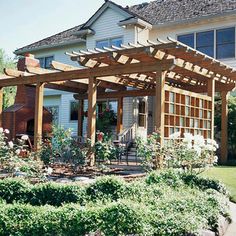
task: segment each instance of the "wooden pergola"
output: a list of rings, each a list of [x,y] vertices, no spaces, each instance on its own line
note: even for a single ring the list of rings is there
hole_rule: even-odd
[[[82,67],[77,67],[53,61],[50,70],[37,67],[26,67],[24,71],[9,69],[4,70],[5,74],[0,76],[0,126],[2,126],[2,106],[3,88],[9,86],[25,85],[36,86],[34,141],[36,150],[40,147],[42,132],[43,93],[44,87],[76,93],[75,98],[79,100],[79,107],[78,134],[82,135],[82,118],[83,101],[88,98],[88,126],[87,135],[93,147],[95,143],[96,125],[96,107],[97,99],[113,98],[118,100],[118,115],[117,132],[121,133],[122,129],[123,97],[130,97],[155,96],[155,128],[159,130],[161,135],[161,145],[171,132],[177,131],[190,132],[194,134],[201,134],[206,138],[214,138],[214,99],[216,91],[220,93],[222,98],[222,114],[221,125],[222,129],[221,148],[221,162],[225,162],[227,158],[227,119],[228,113],[227,104],[229,92],[235,88],[236,78],[236,71],[232,68],[175,40],[168,38],[166,42],[158,39],[158,43],[148,41],[144,44],[139,43],[135,44],[122,45],[119,47],[113,46],[109,48],[98,49],[67,53],[73,61],[77,61]]]

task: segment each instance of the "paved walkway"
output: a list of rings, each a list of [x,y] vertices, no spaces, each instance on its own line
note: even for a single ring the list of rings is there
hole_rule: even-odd
[[[236,204],[232,203],[230,203],[230,208],[232,219],[233,222],[230,225],[225,235],[223,236],[236,236]]]

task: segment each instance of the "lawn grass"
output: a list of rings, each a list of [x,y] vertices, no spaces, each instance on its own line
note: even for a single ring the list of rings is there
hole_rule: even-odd
[[[215,167],[205,172],[204,173],[203,175],[208,177],[217,179],[223,182],[227,187],[230,192],[231,198],[232,201],[236,203],[236,166],[232,167],[233,166],[217,166],[219,167]]]

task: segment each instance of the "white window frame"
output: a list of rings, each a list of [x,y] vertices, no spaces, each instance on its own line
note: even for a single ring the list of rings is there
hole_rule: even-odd
[[[217,30],[232,28],[235,28],[235,53],[234,57],[226,58],[218,59],[221,61],[225,61],[232,60],[236,59],[236,26],[234,25],[227,25],[229,26],[225,26],[213,28],[209,28],[197,31],[187,31],[184,33],[176,34],[176,40],[178,40],[178,37],[181,36],[188,34],[194,34],[194,49],[196,49],[196,45],[197,33],[205,32],[210,31],[214,31],[214,57],[216,60],[216,44],[217,46],[216,38],[216,34]]]
[[[111,42],[113,41],[111,40],[117,39],[121,39],[122,43],[124,42],[124,37],[122,36],[119,36],[115,37],[107,38],[96,40],[96,46],[97,48],[97,43],[104,41],[108,41],[108,47],[111,47],[112,46]]]

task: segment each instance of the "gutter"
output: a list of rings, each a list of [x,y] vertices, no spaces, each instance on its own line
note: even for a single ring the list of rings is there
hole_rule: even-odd
[[[77,40],[73,40],[62,43],[55,44],[51,45],[52,44],[36,47],[37,48],[27,49],[21,49],[23,50],[19,49],[14,51],[14,54],[18,55],[22,55],[22,54],[30,52],[31,54],[31,52],[35,52],[40,50],[47,49],[56,48],[69,45],[80,43],[84,43],[87,41],[83,39],[75,39]]]

